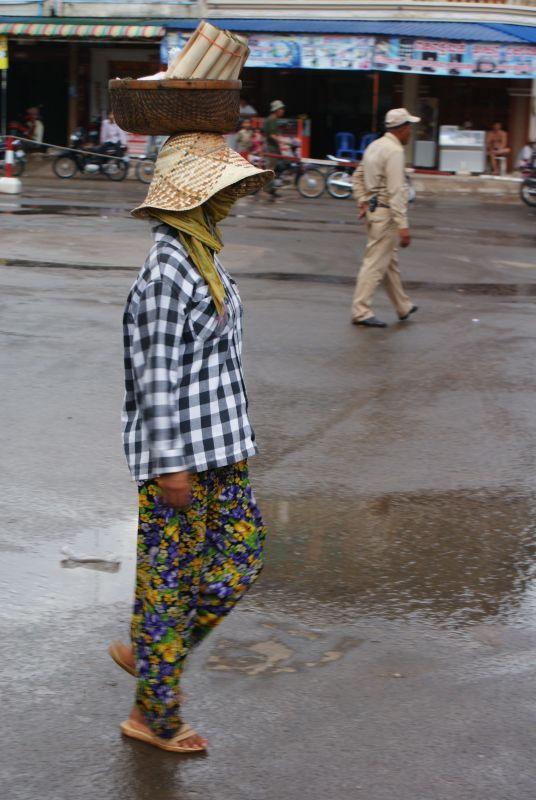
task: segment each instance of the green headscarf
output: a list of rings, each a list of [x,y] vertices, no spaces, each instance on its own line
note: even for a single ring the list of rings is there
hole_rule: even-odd
[[[236,198],[230,192],[222,191],[201,205],[193,209],[185,211],[169,211],[152,208],[148,209],[151,215],[167,224],[177,231],[179,239],[187,251],[190,258],[207,284],[219,315],[224,313],[225,288],[214,262],[214,255],[222,250],[223,244],[218,224],[222,220],[227,217]]]

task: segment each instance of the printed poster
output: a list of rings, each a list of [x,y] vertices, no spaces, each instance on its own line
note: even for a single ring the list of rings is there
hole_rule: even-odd
[[[249,37],[250,55],[245,66],[254,67],[287,69],[292,68],[403,72],[422,74],[483,77],[536,78],[536,45],[488,43],[482,43],[409,37],[342,35],[301,35],[253,34]],[[189,38],[190,33],[169,31],[161,43],[161,62],[167,64]]]

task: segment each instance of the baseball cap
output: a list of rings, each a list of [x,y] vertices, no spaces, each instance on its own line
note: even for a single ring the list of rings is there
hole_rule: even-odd
[[[392,109],[387,112],[385,118],[385,125],[386,129],[398,127],[407,123],[417,123],[420,121],[420,117],[411,115],[407,109],[403,108],[396,109]]]
[[[281,109],[285,108],[285,104],[281,101],[279,100],[275,100],[271,102],[270,106],[270,110],[272,113],[280,109]]]

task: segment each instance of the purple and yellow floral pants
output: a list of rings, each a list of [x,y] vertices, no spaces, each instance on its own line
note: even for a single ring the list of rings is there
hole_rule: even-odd
[[[137,552],[136,595],[131,630],[138,679],[137,690],[137,705],[156,734],[170,739],[181,726],[179,683],[186,656],[229,612],[256,579],[262,567],[265,529],[250,486],[247,461],[226,467],[209,470],[193,476],[192,504],[186,509],[179,511],[165,504],[155,481],[148,481],[139,486],[139,520]]]

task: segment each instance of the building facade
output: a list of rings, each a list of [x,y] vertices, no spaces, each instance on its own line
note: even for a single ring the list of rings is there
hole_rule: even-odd
[[[7,118],[17,118],[28,106],[41,106],[47,141],[62,145],[75,125],[90,126],[107,112],[107,81],[113,77],[137,77],[157,71],[174,48],[180,47],[201,18],[250,35],[251,54],[243,74],[244,94],[262,116],[274,97],[285,100],[290,116],[307,115],[312,121],[312,155],[323,156],[332,150],[335,132],[348,131],[358,135],[378,129],[383,113],[389,106],[407,105],[424,117],[416,138],[428,146],[416,146],[411,157],[431,168],[438,167],[437,141],[441,125],[462,126],[484,131],[495,121],[501,121],[508,132],[514,154],[531,138],[536,139],[536,0],[491,2],[364,0],[182,0],[172,3],[150,2],[116,3],[88,0],[25,2],[0,0],[0,35],[8,38],[9,66],[8,73]]]

